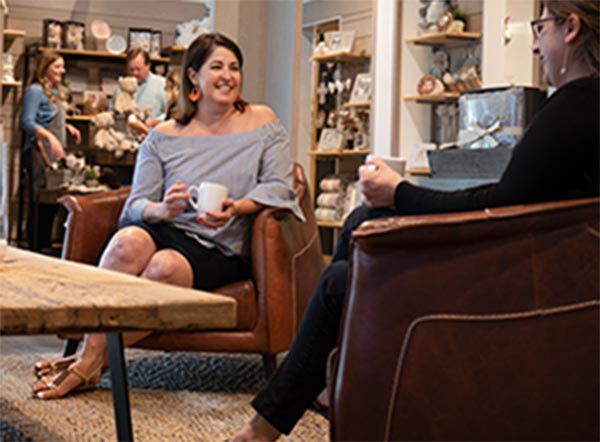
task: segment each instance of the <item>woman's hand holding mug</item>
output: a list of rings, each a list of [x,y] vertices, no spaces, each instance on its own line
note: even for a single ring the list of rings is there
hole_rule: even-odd
[[[187,186],[178,179],[172,186],[167,189],[160,207],[161,217],[164,222],[171,219],[185,210],[187,202],[190,198],[188,193],[185,193]]]
[[[190,186],[189,191],[190,198],[189,202],[197,211],[198,216],[197,221],[210,228],[217,228],[226,224],[235,214],[235,203],[232,199],[228,198],[228,191],[227,187],[217,183],[207,182],[203,182],[198,186]]]
[[[235,201],[230,198],[226,198],[222,204],[223,210],[219,212],[207,210],[203,215],[199,215],[197,219],[200,223],[208,227],[213,228],[218,228],[223,226],[233,217],[237,214],[236,210]]]
[[[368,156],[365,164],[359,168],[360,183],[363,202],[367,205],[374,208],[385,207],[394,207],[394,196],[397,185],[405,179],[387,164],[381,158],[373,156]]]

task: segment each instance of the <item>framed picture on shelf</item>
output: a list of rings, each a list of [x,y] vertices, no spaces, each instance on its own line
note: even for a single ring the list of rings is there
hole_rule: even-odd
[[[69,49],[84,50],[85,46],[85,24],[81,22],[73,21],[65,21],[63,27],[63,47]]]
[[[324,33],[325,43],[327,49],[327,53],[330,54],[340,52],[345,52],[350,53],[352,50],[355,35],[355,31],[332,31]]]
[[[161,50],[162,44],[162,32],[158,30],[152,30],[150,50],[149,53],[151,57],[160,57]]]
[[[367,73],[361,73],[356,76],[352,90],[349,102],[353,103],[362,102],[366,102],[370,101],[371,97],[371,76]]]
[[[330,128],[326,128],[321,131],[317,149],[320,151],[338,150],[342,148],[344,137],[343,133],[336,129]]]
[[[44,47],[58,49],[62,48],[62,42],[63,28],[64,24],[60,21],[52,19],[43,19],[43,43]]]
[[[150,53],[151,48],[152,34],[152,30],[145,28],[129,28],[128,33],[128,43],[127,45],[128,49],[139,47]]]

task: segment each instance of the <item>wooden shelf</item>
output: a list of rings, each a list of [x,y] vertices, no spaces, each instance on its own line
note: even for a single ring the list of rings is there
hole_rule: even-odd
[[[120,59],[125,60],[126,56],[126,53],[116,54],[105,51],[88,50],[66,49],[56,49],[41,47],[38,50],[41,52],[47,50],[56,50],[59,54],[67,56],[77,56],[82,58],[95,59]],[[163,63],[167,64],[171,60],[167,57],[151,57],[150,60],[154,63]]]
[[[363,101],[361,102],[347,102],[343,104],[344,109],[345,108],[364,107],[370,107],[371,105],[371,101]]]
[[[88,115],[67,115],[66,117],[66,121],[69,122],[90,122],[92,118],[92,116]]]
[[[431,95],[425,95],[404,97],[403,101],[411,102],[411,101],[415,102],[428,103],[444,103],[448,102],[455,101],[459,98],[460,94],[459,92],[445,92],[441,94]]]
[[[183,53],[186,49],[186,48],[182,46],[173,45],[171,46],[163,47],[161,50],[161,54],[165,55],[166,54],[176,54]]]
[[[443,32],[441,33],[436,33],[423,35],[406,39],[406,43],[412,43],[418,45],[436,46],[443,45],[447,46],[468,44],[476,42],[481,39],[481,33],[471,32]]]
[[[114,152],[110,152],[106,150],[100,149],[94,149],[94,163],[99,165],[106,166],[134,166],[137,154],[137,150],[136,152],[129,151],[124,153],[123,157],[117,158],[115,157]]]
[[[371,154],[370,150],[367,149],[361,150],[343,149],[341,150],[337,150],[319,151],[315,150],[309,152],[309,155],[319,157],[343,156],[359,156]]]
[[[3,37],[8,39],[12,39],[20,37],[24,37],[26,34],[24,30],[10,29],[4,29],[3,32]]]
[[[340,229],[343,225],[343,221],[333,221],[321,220],[317,220],[317,224],[319,227],[332,228]]]
[[[371,56],[367,54],[355,54],[347,52],[334,52],[336,53],[325,54],[312,56],[309,61],[320,62],[332,62],[361,63],[367,60],[370,60]]]
[[[21,86],[21,82],[16,81],[12,82],[6,81],[2,81],[2,86],[5,87],[12,87],[16,88]]]

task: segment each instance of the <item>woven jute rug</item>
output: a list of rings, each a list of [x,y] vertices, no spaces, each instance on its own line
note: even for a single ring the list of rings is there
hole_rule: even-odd
[[[170,353],[132,349],[127,349],[126,353],[133,431],[135,441],[222,441],[230,437],[254,413],[249,403],[265,382],[260,357],[252,355],[233,355],[190,353]],[[76,393],[56,401],[43,401],[32,398],[30,388],[34,379],[32,368],[36,361],[57,356],[49,354],[26,354],[0,356],[0,429],[3,441],[116,441],[116,431],[109,375],[105,373],[100,384],[93,389]],[[328,422],[322,415],[309,410],[290,435],[281,441],[328,441]]]

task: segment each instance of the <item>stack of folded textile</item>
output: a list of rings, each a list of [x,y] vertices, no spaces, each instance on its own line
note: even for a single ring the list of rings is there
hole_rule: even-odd
[[[316,204],[315,215],[318,221],[326,221],[335,222],[339,221],[343,218],[345,211],[346,193],[350,180],[346,177],[338,175],[331,175],[322,179],[319,185],[320,192],[317,198]]]

